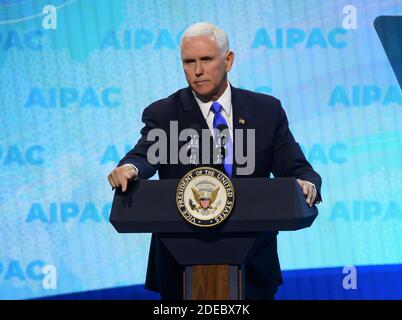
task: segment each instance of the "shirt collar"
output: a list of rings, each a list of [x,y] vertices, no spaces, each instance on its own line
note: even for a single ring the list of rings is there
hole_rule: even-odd
[[[221,104],[223,109],[229,117],[231,114],[232,105],[231,102],[231,87],[229,82],[228,81],[228,85],[224,92],[219,98],[217,101],[220,105]],[[209,114],[211,106],[213,102],[213,101],[204,102],[199,99],[196,95],[194,91],[192,91],[197,103],[200,107],[203,114],[205,118],[207,118]]]

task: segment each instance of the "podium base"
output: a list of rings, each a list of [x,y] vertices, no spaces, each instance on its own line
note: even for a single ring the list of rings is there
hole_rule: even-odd
[[[244,300],[244,281],[243,272],[239,265],[194,265],[192,266],[186,266],[183,275],[184,279],[183,283],[184,287],[184,300]]]

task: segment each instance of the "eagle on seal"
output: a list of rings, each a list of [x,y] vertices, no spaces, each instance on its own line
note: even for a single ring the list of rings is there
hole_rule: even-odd
[[[210,192],[201,192],[196,189],[197,188],[191,187],[194,197],[199,206],[196,208],[205,210],[209,209],[213,209],[212,205],[215,201],[217,197],[219,189],[219,187]]]

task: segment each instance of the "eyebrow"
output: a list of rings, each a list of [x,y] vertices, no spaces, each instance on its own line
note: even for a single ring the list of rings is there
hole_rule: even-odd
[[[207,56],[203,56],[198,59],[202,60],[211,59],[214,57],[210,55],[205,55]],[[196,60],[195,58],[183,58],[182,60],[185,62],[192,62]]]
[[[182,58],[183,62],[191,62],[196,60],[193,58],[183,58],[183,60]]]

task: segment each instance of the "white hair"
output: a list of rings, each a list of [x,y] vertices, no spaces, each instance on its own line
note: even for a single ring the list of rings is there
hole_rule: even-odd
[[[229,44],[227,34],[221,29],[214,25],[210,23],[204,22],[200,22],[192,25],[187,28],[183,34],[181,41],[181,47],[185,38],[186,39],[198,36],[210,36],[217,44],[222,53],[226,53],[229,52]]]

